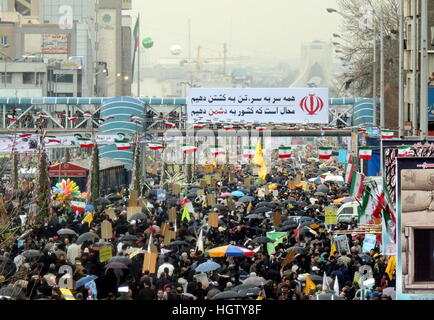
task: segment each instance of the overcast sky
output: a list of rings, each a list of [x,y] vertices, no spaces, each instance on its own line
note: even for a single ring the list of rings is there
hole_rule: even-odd
[[[169,47],[174,44],[179,44],[182,48],[182,56],[188,56],[188,19],[191,19],[191,32],[192,56],[196,56],[197,46],[202,45],[202,56],[209,57],[223,57],[223,42],[228,43],[228,56],[240,56],[267,57],[290,62],[300,58],[300,47],[302,43],[317,40],[327,41],[331,39],[331,33],[339,31],[340,16],[326,12],[327,7],[337,8],[337,0],[155,0],[151,1],[133,0],[133,10],[141,12],[141,38],[148,36],[154,39],[154,47],[150,50],[153,58],[170,56]]]

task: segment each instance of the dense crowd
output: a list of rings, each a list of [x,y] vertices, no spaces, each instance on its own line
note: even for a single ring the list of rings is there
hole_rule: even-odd
[[[363,235],[348,236],[350,252],[332,250],[333,231],[356,228],[356,219],[348,223],[340,223],[332,227],[324,225],[324,208],[337,199],[348,195],[348,187],[333,182],[309,183],[309,188],[300,187],[290,188],[287,182],[299,175],[306,181],[328,171],[341,176],[344,169],[338,164],[330,162],[328,167],[318,162],[311,167],[307,163],[301,171],[290,160],[277,162],[267,176],[265,185],[256,181],[250,185],[244,185],[245,178],[254,175],[250,168],[243,166],[231,173],[222,171],[217,185],[207,187],[204,193],[215,192],[218,204],[209,207],[198,194],[200,180],[206,174],[199,168],[196,173],[196,183],[184,186],[182,198],[167,192],[166,200],[158,201],[156,190],[144,188],[143,196],[147,201],[140,214],[129,220],[127,214],[128,191],[123,189],[106,196],[97,207],[88,206],[85,213],[74,212],[66,206],[54,206],[44,223],[36,223],[37,210],[31,188],[10,195],[4,214],[15,212],[15,218],[3,221],[17,236],[12,240],[3,239],[0,248],[0,294],[4,299],[61,300],[65,298],[60,289],[62,283],[70,283],[74,298],[78,300],[170,300],[237,299],[270,299],[277,300],[338,299],[353,300],[362,299],[361,281],[358,272],[361,265],[368,265],[372,267],[375,286],[365,294],[367,300],[392,299],[395,285],[395,275],[386,273],[387,257],[381,254],[379,246],[369,252],[362,252]],[[237,246],[253,251],[253,255],[209,257],[208,250],[225,245]],[[161,228],[164,223],[169,221],[169,210],[176,206],[177,221],[169,225],[171,230],[176,231],[176,239],[165,245]],[[155,272],[143,271],[144,252],[150,248],[158,254]],[[267,231],[287,232],[287,236],[271,250],[267,246]],[[101,224],[105,219],[112,223],[113,237],[109,240],[101,240]],[[180,219],[185,202],[192,202],[195,212],[187,219]],[[100,249],[110,246],[113,258],[100,263]],[[208,225],[208,213],[217,212],[219,226],[215,228]],[[277,227],[272,224],[274,214],[280,214],[282,224]],[[204,250],[199,250],[197,241],[202,229]],[[82,221],[89,211],[94,214],[91,223]],[[235,203],[235,210],[230,210],[227,202],[230,197]],[[235,191],[242,191],[243,197],[226,196]],[[107,215],[106,208],[114,208],[115,217]],[[202,272],[196,270],[209,265],[211,270]],[[290,251],[295,251],[294,255],[284,263]],[[158,181],[157,176],[148,175],[148,179]],[[338,294],[334,291],[336,278],[338,282]],[[68,265],[72,274],[64,276]],[[272,185],[275,192],[264,190]],[[213,269],[211,261],[219,266]],[[320,186],[323,193],[317,193]]]

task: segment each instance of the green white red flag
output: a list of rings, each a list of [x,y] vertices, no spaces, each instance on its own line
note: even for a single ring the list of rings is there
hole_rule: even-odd
[[[392,139],[394,136],[394,132],[391,130],[382,130],[381,133],[381,138],[384,139]]]
[[[217,146],[213,146],[209,148],[211,149],[210,150],[211,154],[215,156],[225,154],[225,149],[222,147]]]
[[[365,160],[370,160],[372,157],[372,148],[368,147],[360,147],[359,150],[359,158]]]
[[[332,154],[332,148],[330,147],[319,147],[319,159],[330,159],[330,158]]]
[[[347,163],[345,166],[345,183],[347,184],[351,184],[352,178],[353,178],[353,174],[355,170],[355,168],[354,164],[350,163]]]
[[[353,174],[353,175],[350,188],[350,196],[351,196],[357,199],[360,199],[362,196],[364,188],[364,178],[365,176],[363,174],[356,171]]]
[[[403,145],[405,146],[399,146],[398,149],[398,156],[401,157],[405,157],[409,155],[409,151],[410,152],[412,147],[408,145]]]
[[[292,157],[292,147],[288,146],[283,146],[279,147],[279,158],[283,159],[287,159]]]

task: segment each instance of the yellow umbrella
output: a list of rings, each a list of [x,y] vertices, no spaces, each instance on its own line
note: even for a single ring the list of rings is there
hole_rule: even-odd
[[[345,197],[333,200],[333,203],[336,204],[341,204],[342,202],[345,198],[343,198]]]

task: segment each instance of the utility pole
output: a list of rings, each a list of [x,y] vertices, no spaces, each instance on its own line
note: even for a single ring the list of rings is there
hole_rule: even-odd
[[[385,94],[384,90],[385,86],[384,79],[384,6],[382,2],[381,4],[381,14],[380,12],[381,18],[380,34],[381,40],[380,38],[381,45],[380,72],[381,70],[380,77],[380,101],[380,126],[383,130],[385,127],[385,103],[384,105],[385,98]]]
[[[404,0],[400,0],[399,26],[399,126],[398,124],[399,130],[399,137],[404,136],[404,71],[403,67],[404,55]]]
[[[411,34],[412,42],[411,40],[412,46],[411,45],[412,53],[412,96],[412,112],[411,110],[412,115],[411,120],[412,118],[412,135],[416,137],[419,126],[418,127],[417,110],[417,106],[418,102],[417,93],[418,92],[417,88],[418,52],[417,29],[418,25],[417,10],[417,1],[415,0],[412,3],[412,13],[413,11]]]
[[[375,24],[374,23],[373,36],[373,127],[377,126],[377,88],[376,84],[377,78],[377,70],[376,66],[377,60],[377,56],[376,41],[377,43],[376,32],[377,32]]]
[[[420,76],[420,133],[421,139],[426,139],[428,132],[428,69],[428,0],[421,0],[421,53]]]

